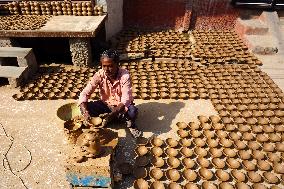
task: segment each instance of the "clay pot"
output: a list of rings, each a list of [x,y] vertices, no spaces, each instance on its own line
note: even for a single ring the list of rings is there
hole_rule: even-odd
[[[222,156],[223,154],[221,149],[214,148],[210,148],[209,152],[210,152],[213,157],[217,158]]]
[[[176,147],[178,145],[178,141],[172,138],[168,138],[166,141],[167,144],[171,147]]]
[[[262,160],[259,160],[257,163],[259,169],[263,171],[267,171],[271,169],[271,165],[266,161]]]
[[[166,154],[170,157],[174,157],[178,155],[178,151],[176,149],[172,148],[168,148],[167,150],[166,148]]]
[[[250,189],[252,188],[248,185],[244,183],[240,182],[238,182],[237,184],[236,182],[235,188],[238,189]]]
[[[221,138],[220,141],[221,145],[224,147],[228,148],[232,146],[233,144],[231,140],[225,138]]]
[[[188,125],[184,122],[179,122],[176,124],[179,129],[184,129],[188,127]]]
[[[183,176],[187,181],[192,182],[196,180],[198,176],[193,170],[187,169],[183,171]]]
[[[217,186],[213,183],[206,181],[202,183],[202,188],[207,189],[217,189]]]
[[[166,174],[167,178],[170,180],[175,182],[176,181],[180,179],[180,175],[178,171],[175,169],[171,169],[167,171]]]
[[[219,186],[220,189],[234,189],[234,186],[231,184],[227,182],[222,182]]]
[[[205,168],[201,168],[199,171],[200,176],[205,180],[209,180],[212,179],[213,175],[213,174],[210,170]]]
[[[173,182],[168,185],[168,189],[182,189],[181,185],[178,184],[174,182]]]
[[[246,148],[247,147],[245,143],[243,141],[237,140],[234,142],[237,149],[241,150]]]
[[[253,150],[258,150],[261,146],[258,142],[254,141],[248,141],[248,147]]]
[[[150,187],[150,189],[165,189],[165,185],[161,182],[160,181],[156,181],[152,183]]]
[[[179,167],[180,163],[180,162],[177,158],[173,157],[169,157],[167,161],[167,163],[170,167],[175,168]]]
[[[214,124],[215,123],[219,123],[220,119],[218,116],[211,116],[209,117],[212,123]]]
[[[284,152],[284,144],[279,142],[280,143],[276,143],[276,150],[280,152]]]
[[[154,146],[151,151],[152,151],[152,152],[154,156],[158,156],[158,157],[162,155],[163,153],[163,151],[160,147]]]
[[[269,172],[264,172],[263,175],[266,181],[271,184],[275,184],[279,182],[279,179],[276,174]]]
[[[181,154],[185,157],[191,157],[193,155],[193,151],[190,149],[186,147],[184,147],[180,150],[181,152]]]
[[[230,175],[226,172],[222,170],[217,170],[216,173],[216,175],[219,179],[220,180],[223,182],[228,181],[230,179]]]
[[[235,141],[236,141],[240,140],[241,136],[237,133],[235,132],[231,132],[230,134],[230,138]]]
[[[190,133],[191,136],[195,138],[197,138],[201,136],[202,134],[200,131],[196,130],[191,130]]]
[[[150,173],[150,177],[154,179],[155,180],[160,180],[163,176],[163,171],[162,170],[158,168],[155,168],[151,170]]]
[[[195,162],[193,160],[189,158],[184,158],[182,161],[182,163],[185,167],[186,168],[190,169],[194,167],[195,166]]]
[[[235,152],[235,150],[229,148],[225,148],[223,151],[226,156],[229,157],[234,157],[238,154]]]
[[[142,179],[137,179],[139,180],[135,180],[134,183],[134,188],[137,189],[148,189],[149,187],[148,182],[146,180]]]
[[[264,143],[263,146],[263,150],[267,152],[271,152],[275,150],[275,145],[272,143]]]
[[[188,147],[191,146],[191,140],[183,138],[184,139],[182,139],[179,141],[180,145],[184,147]]]
[[[142,167],[148,165],[149,161],[149,157],[145,156],[140,156],[136,158],[136,162],[135,162],[137,166],[141,166]]]
[[[200,147],[196,147],[194,151],[195,151],[195,152],[199,157],[203,157],[207,156],[208,153],[206,149]]]
[[[198,157],[197,160],[198,164],[202,167],[208,168],[210,165],[209,159],[208,161],[207,159],[202,157]]]
[[[138,146],[140,147],[136,148],[136,152],[138,156],[142,156],[147,154],[148,152],[148,151],[147,147],[143,146]]]
[[[284,174],[284,164],[282,163],[274,163],[274,164],[273,168],[275,172],[280,174]]]
[[[213,164],[216,168],[221,169],[225,167],[225,161],[220,159],[221,158],[213,158],[212,161]]]
[[[182,138],[184,138],[188,136],[190,134],[188,132],[182,129],[179,129],[177,132],[178,135]]]
[[[164,162],[165,163],[163,159],[164,158],[158,157],[153,157],[152,162],[152,163],[154,166],[159,168],[160,167],[164,166]]]
[[[257,183],[262,181],[262,179],[261,175],[253,171],[249,171],[251,172],[248,172],[248,177],[252,183]]]
[[[198,124],[194,122],[189,122],[189,128],[192,130],[198,130],[200,128],[199,124]]]
[[[198,118],[200,122],[200,123],[204,123],[208,122],[209,119],[205,116],[201,116],[203,115],[199,116],[198,117]]]
[[[99,117],[92,117],[90,121],[90,123],[92,123],[95,127],[101,125],[102,121],[103,120]]]
[[[231,172],[233,177],[237,180],[236,181],[240,182],[244,182],[246,180],[246,176],[245,175],[242,171],[238,170],[232,170],[232,172]]]
[[[184,189],[199,189],[199,188],[196,184],[192,183],[187,183],[184,187]]]
[[[151,143],[155,146],[159,147],[163,145],[164,142],[162,142],[164,141],[159,138],[155,137],[151,140]]]
[[[256,165],[250,161],[248,160],[243,161],[242,163],[244,166],[246,170],[251,171],[255,170],[256,169]]]
[[[205,141],[203,139],[199,138],[196,138],[195,137],[194,142],[198,147],[202,147],[206,145]]]
[[[226,161],[229,167],[233,169],[236,169],[240,167],[240,162],[237,160],[232,158],[228,158]]]
[[[246,160],[251,158],[251,152],[249,151],[243,150],[241,150],[238,152],[241,159]]]

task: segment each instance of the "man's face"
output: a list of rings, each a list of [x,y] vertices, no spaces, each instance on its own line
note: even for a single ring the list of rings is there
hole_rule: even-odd
[[[118,67],[118,65],[111,59],[106,57],[102,57],[101,60],[102,67],[106,74],[106,76],[110,77],[111,78],[115,78],[117,73]]]

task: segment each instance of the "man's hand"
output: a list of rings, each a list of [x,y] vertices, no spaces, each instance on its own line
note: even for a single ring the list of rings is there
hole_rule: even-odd
[[[113,120],[114,116],[114,114],[112,113],[104,113],[106,114],[102,114],[98,117],[101,117],[103,119],[102,126],[103,127],[105,127],[109,122]]]
[[[81,114],[83,115],[84,119],[84,125],[88,126],[92,125],[90,122],[91,117],[87,109],[87,104],[85,103],[81,103],[80,106]]]

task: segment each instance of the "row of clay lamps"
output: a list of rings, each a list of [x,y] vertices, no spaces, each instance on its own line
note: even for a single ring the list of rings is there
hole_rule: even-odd
[[[1,21],[0,30],[35,30],[40,28],[45,25],[47,21],[52,17],[48,16],[31,16],[17,15],[13,15],[11,16],[1,16],[0,21]]]
[[[43,2],[45,3],[34,1],[36,2],[16,2],[8,3],[10,14],[14,14],[16,15],[20,14],[27,15],[55,15],[53,16],[62,15],[66,15],[87,16],[91,16],[102,15],[104,14],[103,10],[103,6],[97,5],[93,7],[92,6],[90,2],[80,2],[76,3],[62,2],[52,1],[54,2]]]
[[[284,144],[279,142],[270,145],[263,145],[255,141],[250,141],[242,140],[242,135],[235,132],[237,128],[231,125],[222,124],[221,119],[217,116],[198,116],[200,124],[193,122],[188,123],[180,122],[177,123],[179,139],[168,138],[164,141],[156,137],[149,141],[137,141],[138,145],[135,151],[137,155],[136,162],[136,168],[133,173],[137,179],[134,183],[134,187],[141,189],[150,187],[153,188],[176,188],[195,188],[200,179],[204,188],[235,188],[268,187],[281,188],[281,179],[284,179],[283,165],[280,152],[284,152]],[[274,144],[276,147],[276,152],[270,150]],[[232,178],[237,183],[232,183]],[[220,182],[213,182],[217,180]]]
[[[51,68],[39,68],[39,74],[34,81],[31,82],[20,89],[21,93],[13,96],[16,100],[36,100],[57,99],[77,99],[80,93],[86,85],[89,79],[93,76],[97,69],[85,68],[78,69],[76,68],[55,68],[49,67]],[[91,96],[91,98],[95,99],[99,97],[99,92],[97,89]]]

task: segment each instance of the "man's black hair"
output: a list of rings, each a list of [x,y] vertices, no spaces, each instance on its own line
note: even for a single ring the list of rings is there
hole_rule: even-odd
[[[111,59],[116,63],[120,62],[119,61],[119,54],[116,50],[112,49],[107,49],[109,50],[105,50],[101,55],[101,58],[104,57],[110,58]]]

